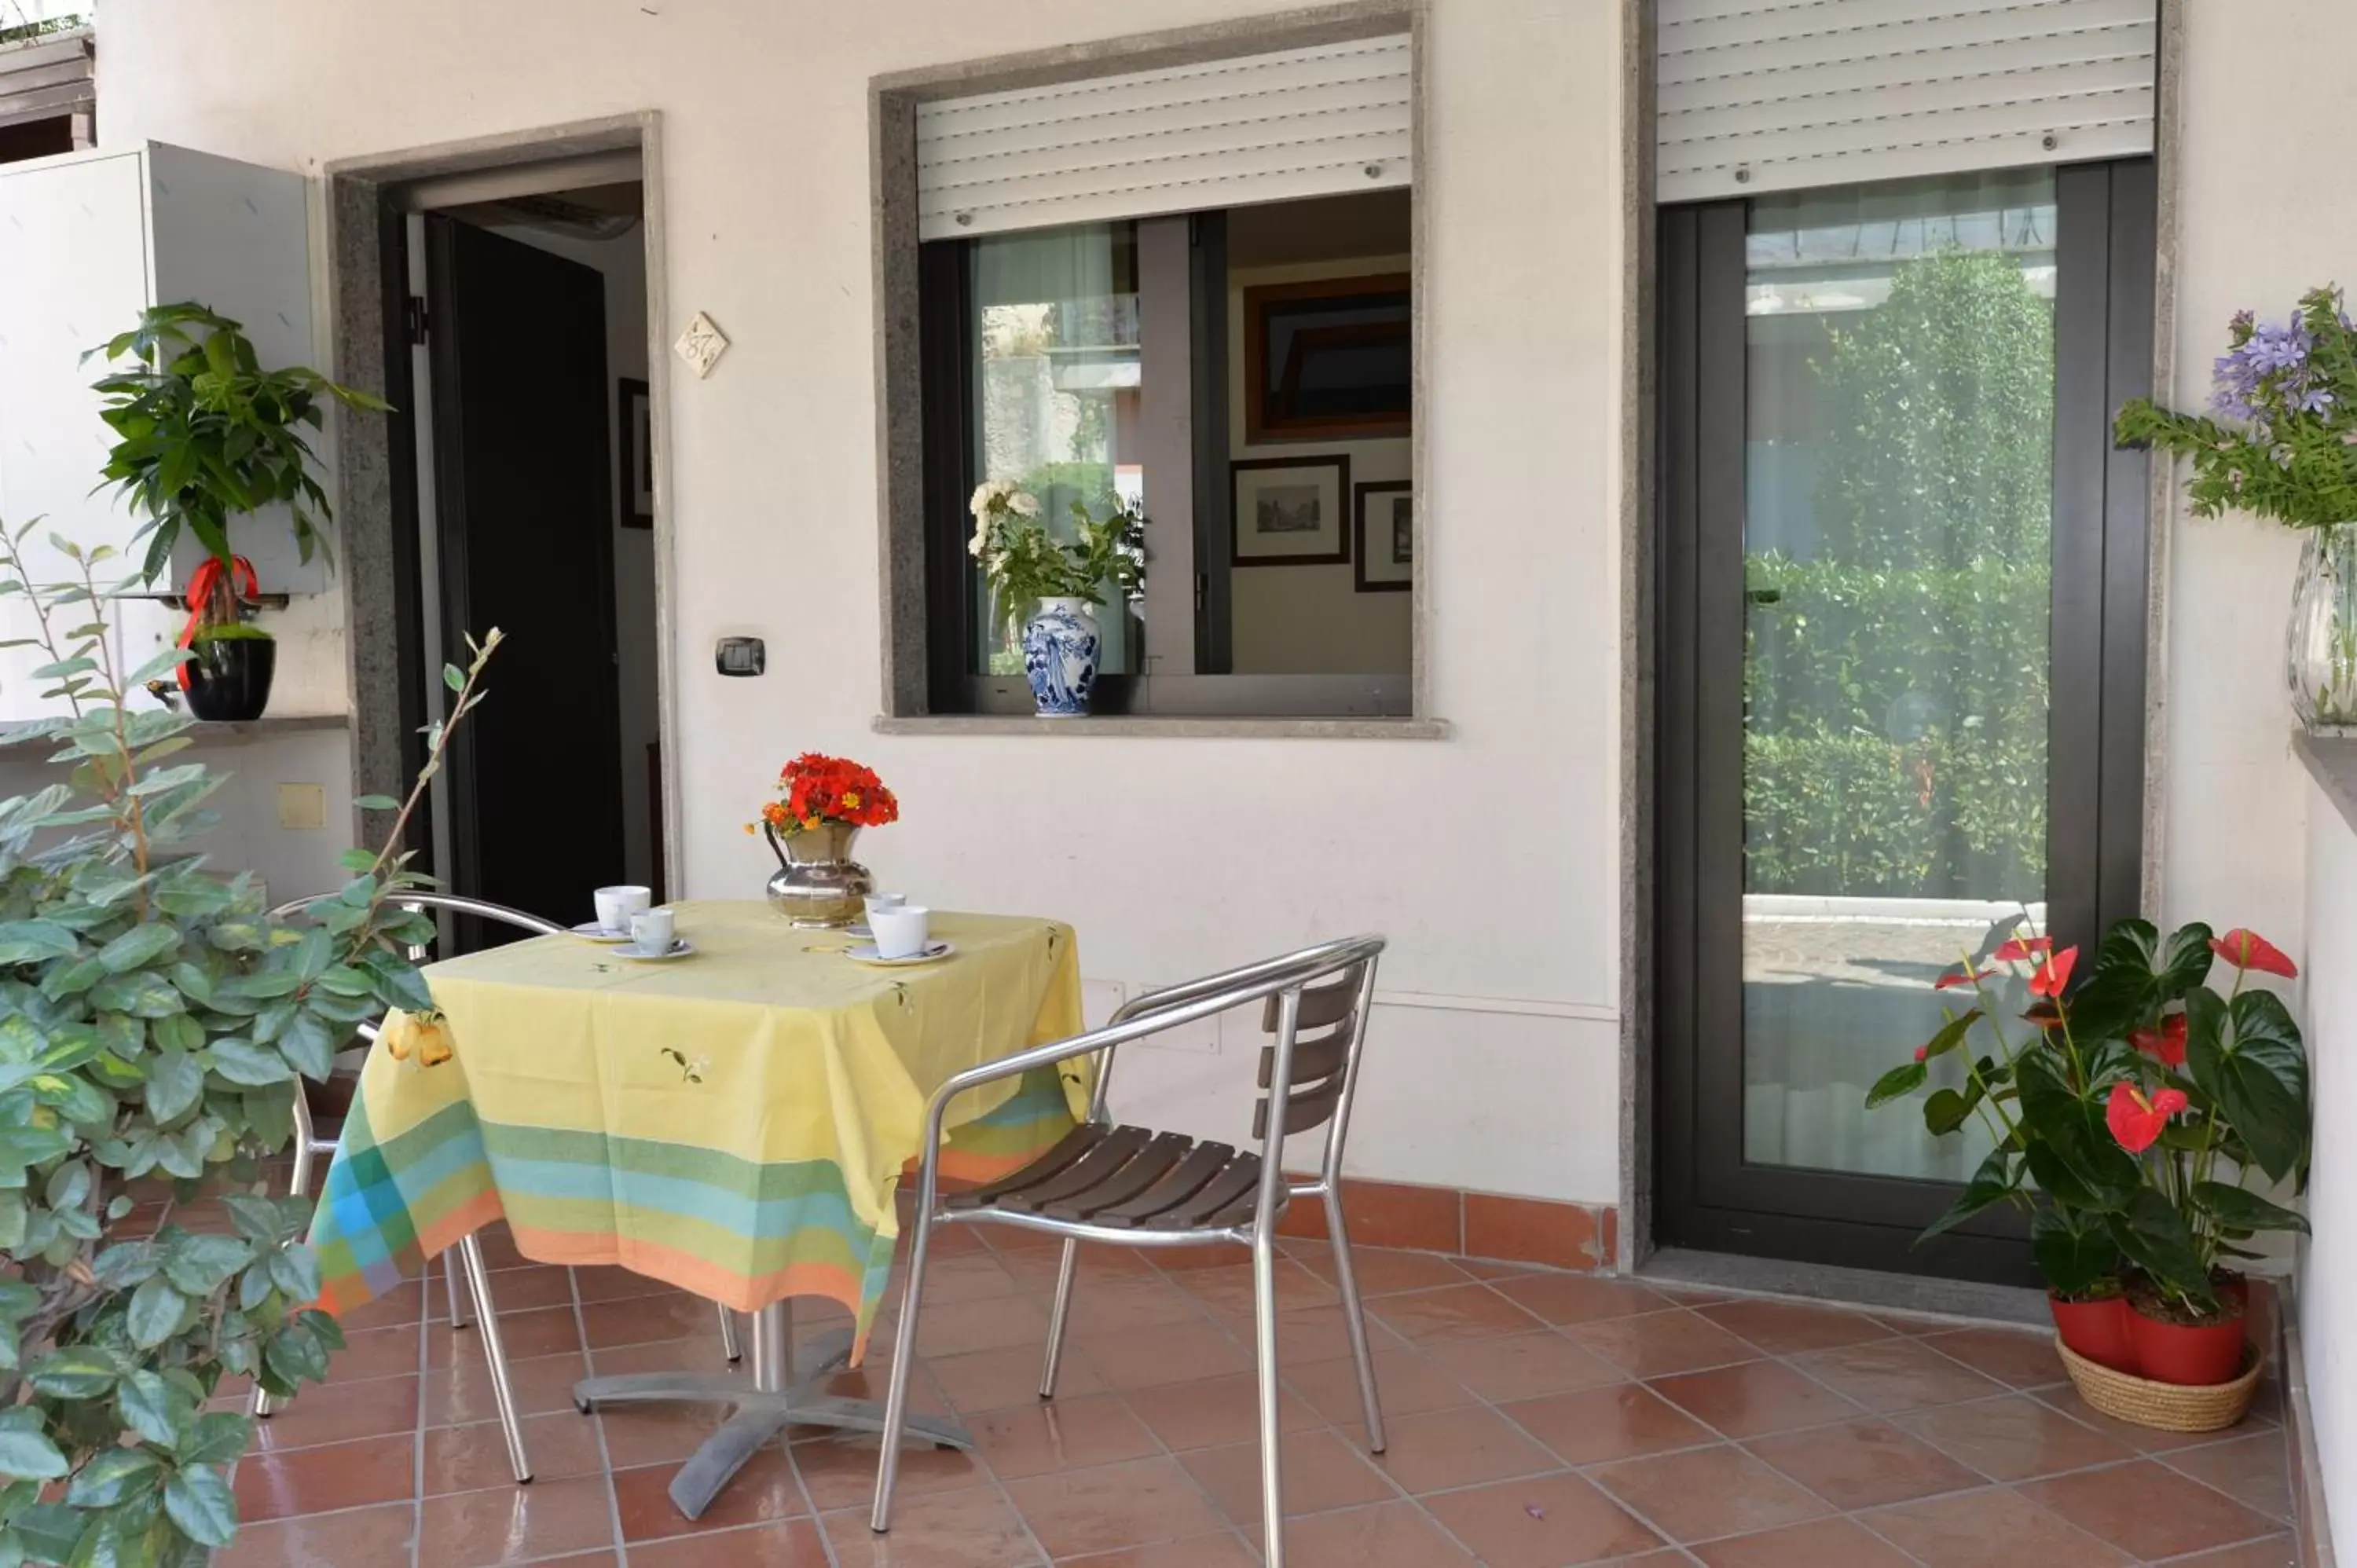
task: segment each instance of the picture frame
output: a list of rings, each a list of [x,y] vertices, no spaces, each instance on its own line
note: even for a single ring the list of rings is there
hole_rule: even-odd
[[[622,527],[651,530],[653,525],[653,463],[650,384],[639,379],[617,378],[617,428],[621,448],[622,507],[619,519]]]
[[[1340,564],[1349,562],[1352,530],[1347,512],[1351,490],[1347,455],[1246,459],[1231,461],[1232,567],[1308,564]]]
[[[1414,504],[1411,480],[1361,482],[1354,488],[1352,515],[1354,535],[1354,590],[1361,593],[1409,591],[1412,587],[1414,568]]]
[[[1243,292],[1246,443],[1406,437],[1412,429],[1412,317],[1408,274],[1383,274],[1247,287]]]

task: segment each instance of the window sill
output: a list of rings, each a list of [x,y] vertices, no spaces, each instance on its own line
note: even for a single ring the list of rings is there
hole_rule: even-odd
[[[1451,725],[1440,719],[1361,717],[1283,717],[1115,715],[1052,719],[1010,714],[950,714],[942,715],[877,715],[871,724],[876,734],[911,736],[1036,736],[1066,737],[1275,738],[1377,740],[1443,740],[1451,737]]]

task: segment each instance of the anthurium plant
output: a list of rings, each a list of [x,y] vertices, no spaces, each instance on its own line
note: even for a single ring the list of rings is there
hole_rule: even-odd
[[[301,1240],[311,1205],[272,1193],[261,1163],[288,1144],[300,1079],[323,1079],[362,1021],[432,1002],[406,949],[432,938],[433,925],[399,898],[422,882],[395,846],[346,854],[350,880],[290,926],[266,918],[256,882],[191,854],[221,779],[173,755],[190,745],[187,717],[168,710],[134,711],[124,697],[189,655],[180,648],[122,671],[99,601],[119,586],[99,577],[112,553],[49,539],[80,573],[70,584],[35,584],[22,556],[29,528],[0,533],[0,593],[31,600],[47,662],[35,673],[70,713],[41,726],[63,778],[35,795],[0,801],[0,1568],[28,1563],[109,1568],[192,1568],[232,1538],[238,1520],[227,1470],[249,1444],[251,1421],[211,1402],[247,1379],[279,1398],[323,1377],[342,1337],[319,1310],[317,1267]],[[494,632],[467,671],[447,672],[457,693],[448,725],[474,705]],[[448,728],[436,723],[418,790],[439,764]],[[409,802],[364,798],[359,804],[409,812]]]
[[[1935,983],[1973,1000],[1868,1093],[1870,1108],[1924,1090],[1935,1059],[1955,1052],[1964,1065],[1961,1084],[1932,1090],[1921,1103],[1928,1130],[1947,1136],[1976,1123],[1993,1145],[1958,1200],[1924,1232],[1926,1240],[2001,1203],[2029,1213],[2034,1257],[2052,1291],[2066,1300],[2117,1292],[2133,1276],[2170,1317],[2206,1322],[2220,1313],[2219,1270],[2261,1230],[2308,1230],[2306,1219],[2251,1188],[2255,1178],[2296,1188],[2305,1182],[2310,1139],[2309,1078],[2299,1030],[2279,995],[2250,980],[2255,973],[2297,977],[2292,961],[2255,933],[2189,924],[2164,937],[2151,923],[2127,919],[2108,931],[2082,977],[2079,950],[2002,922],[1977,952]],[[2210,983],[2221,965],[2233,975],[2223,994]]]

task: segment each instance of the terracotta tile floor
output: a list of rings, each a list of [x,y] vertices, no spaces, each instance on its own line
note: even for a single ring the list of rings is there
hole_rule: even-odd
[[[2113,1423],[2079,1404],[2040,1335],[1361,1249],[1391,1448],[1368,1456],[1324,1244],[1289,1241],[1281,1283],[1290,1552],[1297,1568],[1555,1568],[1590,1562],[1739,1568],[2075,1568],[2136,1562],[2268,1568],[2293,1563],[2283,1431],[2271,1396],[2244,1427],[2212,1439],[2170,1438]],[[915,1385],[922,1408],[955,1410],[981,1440],[978,1454],[910,1453],[891,1535],[867,1530],[874,1444],[815,1434],[759,1457],[697,1524],[677,1516],[664,1488],[714,1418],[687,1408],[576,1415],[567,1391],[582,1374],[722,1366],[714,1314],[694,1300],[623,1272],[526,1265],[498,1235],[487,1237],[538,1479],[511,1486],[475,1334],[449,1329],[440,1291],[413,1283],[355,1315],[337,1377],[265,1423],[236,1480],[246,1527],[221,1568],[463,1568],[519,1563],[688,1568],[1246,1568],[1261,1560],[1247,1270],[1236,1255],[1086,1254],[1060,1399],[1045,1405],[1033,1393],[1054,1252],[1022,1235],[952,1232],[943,1238]],[[842,1378],[842,1392],[881,1391],[874,1368]],[[836,1314],[805,1310],[803,1335]]]

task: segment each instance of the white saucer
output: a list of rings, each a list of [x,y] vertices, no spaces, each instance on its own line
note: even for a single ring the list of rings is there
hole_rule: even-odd
[[[675,938],[670,950],[662,952],[647,951],[634,944],[615,947],[613,950],[617,956],[641,961],[656,962],[672,961],[692,955],[696,950],[683,939]]]
[[[954,945],[943,940],[932,940],[920,954],[903,958],[888,959],[881,957],[873,942],[852,947],[845,952],[854,961],[876,967],[897,967],[919,965],[937,961],[955,952]]]
[[[592,941],[611,945],[628,943],[634,940],[629,930],[616,931],[593,919],[572,927],[571,933]]]
[[[872,941],[875,933],[866,921],[858,921],[842,929],[842,935],[863,941]]]

